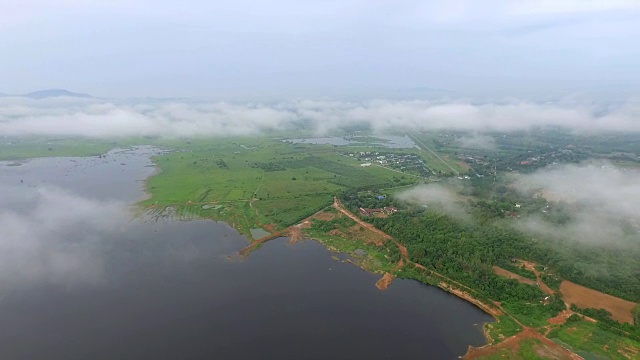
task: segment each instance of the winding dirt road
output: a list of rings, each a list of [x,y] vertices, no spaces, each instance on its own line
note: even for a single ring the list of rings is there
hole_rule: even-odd
[[[338,198],[334,196],[334,202],[333,207],[365,228],[369,230],[382,236],[386,239],[391,240],[396,244],[404,260],[408,262],[409,260],[409,254],[407,248],[389,235],[373,226],[373,225],[362,220],[343,206]]]

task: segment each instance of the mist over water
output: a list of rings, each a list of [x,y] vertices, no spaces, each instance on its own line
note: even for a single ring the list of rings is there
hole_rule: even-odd
[[[380,276],[332,259],[329,252],[316,242],[306,241],[292,246],[284,239],[273,240],[244,260],[233,260],[228,257],[247,245],[247,240],[226,224],[209,221],[160,221],[132,217],[131,203],[143,196],[141,181],[154,172],[149,159],[156,150],[148,147],[135,150],[109,152],[106,157],[37,159],[15,167],[0,162],[0,187],[12,190],[0,192],[0,223],[6,231],[0,241],[0,354],[1,359],[254,359],[258,358],[299,359],[412,359],[419,358],[452,359],[464,354],[468,345],[483,345],[482,323],[493,319],[468,303],[439,289],[406,280],[396,280],[385,293],[373,286]]]

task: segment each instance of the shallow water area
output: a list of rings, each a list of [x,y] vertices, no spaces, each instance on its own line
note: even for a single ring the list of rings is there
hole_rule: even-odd
[[[351,137],[318,137],[294,139],[287,139],[282,141],[298,144],[318,144],[344,146],[344,145],[361,146],[371,146],[391,148],[416,148],[417,146],[408,136],[388,135],[373,135],[375,136]]]
[[[465,353],[468,345],[483,345],[482,323],[493,319],[472,305],[437,288],[406,280],[396,280],[387,291],[379,291],[374,285],[381,275],[368,273],[351,264],[334,260],[331,253],[315,241],[304,241],[292,246],[285,237],[269,242],[241,261],[232,256],[249,242],[227,224],[210,221],[160,221],[147,217],[134,217],[130,204],[144,196],[142,181],[154,172],[150,158],[159,150],[143,147],[129,150],[115,150],[102,157],[33,159],[20,166],[0,166],[0,187],[11,187],[13,196],[0,192],[0,224],[15,224],[15,229],[0,240],[0,250],[26,242],[31,245],[0,259],[0,358],[7,359],[414,359],[418,358],[453,359]],[[58,213],[47,212],[52,204],[59,204]]]

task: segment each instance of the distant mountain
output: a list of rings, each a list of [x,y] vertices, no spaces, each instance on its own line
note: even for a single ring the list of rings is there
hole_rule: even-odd
[[[19,95],[18,96],[22,97],[26,97],[34,99],[43,99],[57,97],[65,97],[88,98],[92,98],[92,96],[88,94],[72,92],[64,89],[47,89]]]

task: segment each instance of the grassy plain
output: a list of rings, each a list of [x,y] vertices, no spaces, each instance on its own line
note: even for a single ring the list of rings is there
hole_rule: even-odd
[[[361,167],[359,162],[341,154],[344,148],[326,145],[293,144],[267,137],[254,138],[224,138],[212,140],[193,140],[165,145],[176,150],[159,156],[155,160],[161,172],[147,181],[147,189],[151,196],[142,205],[159,209],[170,207],[182,209],[201,217],[227,221],[248,236],[250,227],[261,226],[276,230],[281,230],[302,220],[332,203],[334,194],[349,188],[384,188],[414,183],[416,179],[408,177],[401,180],[402,174],[380,167]]]
[[[640,342],[631,339],[600,328],[597,323],[585,320],[581,320],[576,322],[568,322],[550,333],[548,337],[564,346],[569,348],[586,359],[610,359],[617,360],[640,359]]]
[[[33,137],[26,137],[14,138],[0,138],[0,161],[9,160],[18,160],[39,157],[66,157],[91,156],[103,154],[112,149],[124,143],[120,142],[88,139],[84,138],[55,138]]]

